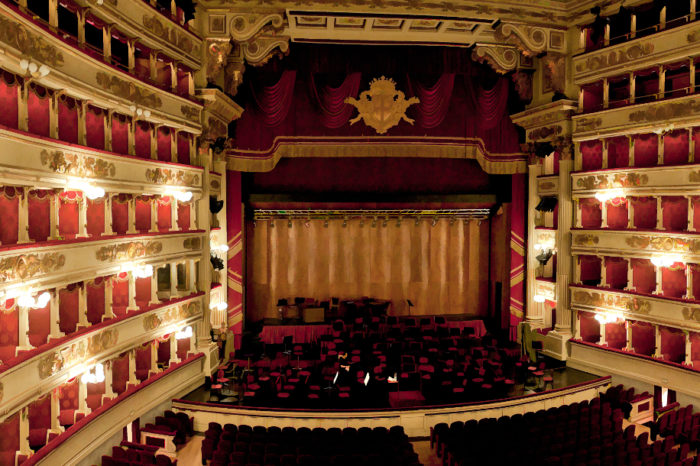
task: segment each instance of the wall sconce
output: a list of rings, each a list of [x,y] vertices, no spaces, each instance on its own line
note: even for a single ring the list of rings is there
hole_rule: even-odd
[[[182,202],[189,202],[193,197],[193,193],[190,191],[182,191],[172,190],[165,193],[168,195],[174,197],[177,201]]]
[[[617,198],[622,198],[626,197],[624,190],[617,188],[619,189],[613,189],[600,191],[596,192],[595,197],[599,202],[606,202],[612,199]]]
[[[593,317],[601,324],[624,322],[625,320],[624,316],[620,313],[608,313],[604,314],[602,313],[598,313]]]
[[[153,265],[142,265],[128,264],[124,264],[121,268],[121,272],[131,272],[135,278],[147,278],[153,276],[154,270]]]
[[[101,363],[97,363],[97,364],[87,371],[81,376],[81,382],[85,384],[88,383],[100,383],[105,381],[104,367]]]
[[[217,303],[210,303],[209,307],[211,311],[212,310],[216,310],[223,311],[227,309],[227,303],[225,302],[221,302]]]
[[[537,303],[541,303],[545,302],[545,297],[541,295],[536,295],[533,297],[533,301]]]
[[[193,333],[192,328],[191,326],[187,326],[186,328],[176,333],[175,337],[178,340],[186,339],[192,337]]]
[[[666,255],[662,256],[653,256],[650,260],[653,265],[657,267],[669,267],[677,262],[683,262],[681,257],[676,255]]]
[[[215,243],[210,243],[210,250],[214,253],[223,253],[228,252],[229,248],[226,244],[219,245],[213,244]]]
[[[128,109],[138,117],[144,116],[145,118],[149,118],[151,115],[151,111],[147,109],[143,109],[139,107],[132,105]]]
[[[94,186],[84,181],[72,180],[74,181],[67,181],[66,184],[67,185],[66,189],[71,190],[78,190],[84,193],[88,199],[92,200],[104,197],[106,191],[102,188]]]
[[[51,294],[48,292],[43,292],[35,298],[30,292],[17,298],[17,304],[19,307],[26,308],[40,309],[45,307],[49,302],[51,298]]]
[[[30,61],[26,59],[21,59],[19,64],[21,69],[26,73],[28,72],[33,78],[40,78],[45,76],[50,73],[50,68],[46,65],[42,64],[40,65],[34,62]]]

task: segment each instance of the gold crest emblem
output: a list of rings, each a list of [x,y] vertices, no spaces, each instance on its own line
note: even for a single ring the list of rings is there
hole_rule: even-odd
[[[399,124],[402,119],[413,125],[414,120],[407,117],[405,112],[410,105],[419,103],[418,97],[412,97],[406,100],[404,93],[396,89],[396,82],[383,76],[370,82],[370,89],[361,93],[359,100],[352,97],[345,98],[345,102],[357,108],[358,116],[349,122],[353,124],[362,119],[366,125],[375,129],[378,134],[385,134],[387,130]]]

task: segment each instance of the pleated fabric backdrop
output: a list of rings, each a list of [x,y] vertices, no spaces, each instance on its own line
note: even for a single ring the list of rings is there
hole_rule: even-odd
[[[287,220],[276,220],[273,228],[269,221],[258,221],[255,226],[248,224],[247,316],[248,321],[277,317],[276,304],[279,298],[306,297],[325,300],[332,296],[347,299],[365,296],[392,300],[391,313],[395,315],[408,315],[407,298],[416,305],[410,312],[415,315],[432,314],[468,314],[483,316],[488,313],[489,222],[438,220],[436,226],[431,226],[432,220],[421,220],[417,226],[415,219],[404,219],[399,227],[396,219],[389,220],[386,226],[382,226],[383,219],[378,219],[374,228],[371,219],[366,218],[362,226],[359,219],[348,220],[344,228],[342,219],[329,219],[327,228],[322,220],[310,220],[307,227],[304,220],[294,220],[290,229]]]

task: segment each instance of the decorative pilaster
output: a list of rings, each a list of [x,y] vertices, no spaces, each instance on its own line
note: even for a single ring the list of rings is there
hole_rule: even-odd
[[[575,313],[574,318],[574,336],[573,338],[577,340],[581,340],[580,321],[580,315],[579,311],[575,310],[574,313]]]
[[[606,324],[602,323],[600,325],[600,336],[599,341],[596,343],[601,346],[607,346],[606,333]]]
[[[601,270],[601,275],[600,273],[601,280],[600,287],[606,288],[608,287],[607,280],[607,278],[606,257],[602,255],[598,255],[599,260],[600,258]]]
[[[574,223],[574,227],[577,228],[582,228],[581,212],[580,199],[576,197],[573,201],[574,207],[573,206]]]
[[[152,196],[149,198],[150,216],[150,226],[149,233],[158,233],[158,226],[157,222],[158,216],[158,199],[156,196]]]
[[[608,228],[607,209],[607,201],[602,201],[601,204],[601,228]]]
[[[658,133],[660,134],[657,134],[657,145],[658,149],[657,154],[657,165],[660,166],[664,165],[664,148],[663,137],[664,137],[662,133]]]
[[[50,195],[50,234],[47,240],[59,240],[64,239],[60,236],[59,229],[59,211],[60,201],[58,189]]]
[[[662,269],[664,269],[660,266],[655,266],[656,286],[654,293],[654,294],[658,295],[662,295],[663,291],[662,290]]]
[[[60,433],[64,430],[60,423],[60,388],[54,388],[51,392],[50,412],[51,422],[51,430],[56,433]]]
[[[573,280],[574,284],[580,285],[581,283],[581,271],[580,256],[575,254],[572,254],[573,270]]]
[[[625,288],[625,291],[635,291],[634,282],[634,272],[632,264],[632,258],[628,258],[627,261],[627,284]]]
[[[178,280],[177,267],[177,263],[173,262],[169,263],[170,279],[170,299],[178,298]]]
[[[606,109],[609,107],[609,82],[606,76],[603,81],[603,108]]]
[[[113,277],[112,276],[105,278],[105,313],[101,321],[103,321],[114,318],[115,316],[113,309]]]
[[[197,217],[197,202],[194,198],[190,201],[190,205],[189,212],[190,220],[189,224],[190,226],[190,230],[197,230],[199,225],[198,226]]]
[[[112,200],[113,194],[107,193],[105,197],[104,204],[104,231],[103,236],[114,236],[112,217]]]
[[[19,454],[30,457],[33,453],[29,445],[29,421],[28,416],[29,406],[25,406],[20,410],[19,417]]]
[[[635,229],[634,216],[634,205],[632,197],[628,197],[627,200],[627,207],[628,219],[627,228],[630,229]]]
[[[29,309],[24,307],[17,306],[16,309],[18,313],[18,345],[16,349],[16,355],[18,355],[20,351],[25,351],[33,349],[33,347],[29,341]]]
[[[175,336],[175,332],[171,332],[169,339],[170,347],[170,358],[169,365],[175,364],[181,362],[177,354],[177,346],[178,348],[177,340]]]
[[[557,301],[555,331],[570,336],[572,331],[572,318],[569,300],[569,287],[572,264],[571,257],[571,229],[572,223],[571,172],[572,167],[571,152],[570,147],[567,151],[568,158],[561,157],[559,164],[559,185],[557,230],[556,234],[557,254],[556,283],[556,297]],[[560,154],[566,152],[562,150]]]
[[[171,196],[171,201],[170,205],[171,209],[171,222],[170,231],[180,231],[178,223],[178,207],[179,201],[173,196]]]
[[[78,290],[79,295],[78,296],[78,328],[87,328],[90,324],[87,317],[87,283],[88,282],[84,281],[80,283]]]
[[[59,310],[60,306],[59,297],[59,290],[58,288],[51,291],[51,297],[49,302],[50,322],[50,330],[49,339],[57,339],[66,335],[60,331],[60,315]]]
[[[688,263],[686,266],[686,293],[684,298],[690,300],[694,300],[693,279],[693,273],[694,275],[692,264]]]
[[[654,325],[655,337],[655,350],[653,354],[654,359],[655,358],[660,358],[662,357],[661,348],[661,336],[660,329],[659,325]]]
[[[527,282],[528,288],[527,293],[526,316],[526,320],[535,324],[542,324],[543,315],[539,303],[534,302],[534,286],[536,278],[536,270],[538,266],[538,262],[535,258],[537,254],[534,248],[534,241],[531,240],[527,242]],[[541,165],[534,163],[528,166],[529,171],[528,198],[528,218],[533,219],[535,212],[534,208],[537,204],[537,178],[541,173]],[[535,238],[535,223],[531,219],[528,223],[528,238],[532,239]]]
[[[196,280],[197,276],[196,267],[196,261],[193,259],[188,259],[185,264],[187,271],[186,275],[187,277],[187,294],[191,294],[196,292]]]
[[[656,229],[659,230],[664,230],[663,223],[663,209],[662,198],[661,196],[657,196],[655,197],[656,201]]]
[[[153,273],[149,280],[151,280],[150,287],[150,297],[149,304],[150,306],[159,304],[160,302],[158,295],[158,278],[157,280],[158,272],[157,274],[158,269],[155,265],[153,268]]]
[[[88,200],[85,193],[81,193],[81,194],[78,200],[78,206],[79,210],[78,215],[78,232],[76,237],[81,238],[86,238],[89,236],[87,232],[87,204]]]
[[[694,226],[694,200],[693,196],[685,196],[688,200],[688,210],[687,231],[692,232],[696,231],[695,227]]]
[[[602,142],[602,168],[607,170],[609,163],[608,141],[608,139],[604,139]]]
[[[692,343],[689,331],[683,330],[684,335],[685,339],[685,349],[684,347],[685,353],[684,364],[688,366],[692,366]]]
[[[135,281],[136,279],[132,271],[129,271],[127,275],[128,275],[128,301],[127,312],[135,311],[139,310],[139,309],[135,300],[136,290],[136,285]]]
[[[625,351],[633,351],[632,342],[632,326],[630,321],[626,319],[625,323],[626,339],[626,344],[624,348]]]
[[[28,196],[30,188],[28,187],[21,187],[21,195],[18,191],[18,244],[32,243],[34,241],[29,238],[28,229]]]
[[[127,203],[128,209],[128,228],[126,232],[128,234],[137,234],[139,230],[136,230],[136,216],[135,211],[136,213],[135,200],[135,195],[130,195]]]
[[[87,145],[86,138],[86,119],[88,108],[88,104],[86,100],[81,100],[78,104],[78,144],[85,146]]]
[[[78,377],[78,411],[86,415],[90,413],[91,411],[90,407],[87,404],[87,383],[83,382],[82,377]]]
[[[160,371],[158,367],[158,342],[155,340],[150,343],[150,368],[149,377],[153,375],[158,374]]]
[[[636,81],[634,72],[630,72],[629,75],[629,100],[630,104],[634,104],[635,103],[636,95]]]
[[[136,376],[136,351],[133,349],[128,352],[128,373],[129,371],[128,385],[135,386],[139,384],[139,381]]]

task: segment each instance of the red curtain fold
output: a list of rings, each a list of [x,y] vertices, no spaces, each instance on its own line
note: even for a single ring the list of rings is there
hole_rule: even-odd
[[[145,198],[137,197],[135,201],[135,224],[136,230],[142,233],[146,233],[150,230],[151,224],[151,215],[150,198],[146,197]]]
[[[28,218],[29,230],[28,230],[30,239],[39,242],[46,241],[50,234],[50,209],[51,195],[49,191],[35,190],[29,191],[28,202],[28,210],[29,214]]]
[[[88,104],[86,114],[86,144],[90,147],[103,150],[105,148],[104,144],[105,140],[105,127],[104,123],[105,117],[105,111],[97,107]],[[115,149],[114,152],[118,152]]]
[[[190,140],[191,136],[189,133],[181,131],[177,136],[177,158],[179,163],[183,164],[190,165]]]
[[[32,83],[29,88],[27,105],[28,125],[28,132],[45,137],[50,137],[50,93],[46,88]]]
[[[635,353],[650,356],[655,352],[655,331],[653,325],[642,322],[631,322],[632,343],[632,347]]]
[[[136,376],[142,382],[148,378],[148,374],[151,369],[151,364],[150,345],[145,345],[147,346],[137,349],[135,354]]]
[[[188,203],[178,203],[178,226],[180,230],[185,231],[189,231],[191,226],[190,223],[190,213],[191,205]]]
[[[626,332],[625,323],[615,322],[605,324],[605,340],[608,347],[613,348],[620,350],[626,346]]]
[[[601,277],[601,259],[596,256],[579,255],[580,271],[580,280],[586,284],[593,284],[593,282],[599,282]]]
[[[634,135],[634,167],[647,167],[656,166],[658,163],[658,136],[654,133],[647,134]]]
[[[20,81],[16,76],[3,70],[0,70],[0,106],[3,110],[0,114],[0,124],[11,128],[18,129],[18,108],[19,96],[18,96]]]
[[[593,343],[597,343],[600,338],[600,324],[594,317],[594,313],[583,312],[579,312],[579,327],[582,341]]]
[[[502,77],[497,80],[493,88],[487,90],[480,86],[471,76],[465,78],[466,88],[472,101],[472,105],[477,116],[476,125],[480,130],[494,130],[498,125],[503,120],[507,110],[508,92],[508,79]]]
[[[105,313],[105,290],[106,282],[100,278],[99,278],[91,282],[87,282],[86,287],[87,315],[87,320],[94,325],[101,322],[102,318]]]
[[[145,278],[135,278],[135,298],[137,305],[141,308],[147,308],[151,297],[151,280],[150,276]]]
[[[128,227],[128,200],[126,196],[122,195],[118,197],[113,198],[112,205],[112,227],[115,234],[122,235],[126,234]]]
[[[87,215],[86,229],[88,234],[92,237],[100,237],[104,231],[105,213],[105,208],[106,204],[105,197],[93,200],[87,199]]]
[[[13,309],[15,310],[0,312],[0,361],[6,364],[9,361],[15,357],[15,352],[18,345],[18,315],[17,308]]]
[[[171,150],[171,130],[166,127],[162,127],[157,130],[156,138],[157,136],[157,156],[159,161],[170,162],[172,161]]]
[[[129,376],[129,365],[128,354],[125,354],[117,358],[111,360],[113,380],[112,386],[114,393],[120,394],[126,391],[126,387]]]
[[[685,268],[680,264],[674,264],[674,267],[662,267],[662,292],[664,297],[681,298],[686,294],[686,281]]]
[[[633,271],[633,285],[636,291],[642,293],[650,294],[654,292],[656,288],[656,274],[654,265],[647,259],[631,259]]]
[[[602,168],[602,154],[603,148],[602,141],[598,140],[592,140],[588,141],[585,141],[580,144],[580,148],[582,165],[582,170],[596,170]]]
[[[129,284],[128,280],[112,279],[112,306],[113,312],[116,317],[120,317],[126,314],[126,309],[129,302],[129,296],[128,292]]]
[[[358,96],[361,77],[361,73],[357,72],[348,75],[340,86],[335,88],[326,85],[319,91],[317,88],[313,73],[310,74],[310,84],[311,92],[317,106],[320,111],[320,122],[324,127],[334,129],[342,127],[348,122],[354,111],[355,107],[344,102],[346,98]]]
[[[258,91],[253,90],[252,95],[255,101],[262,120],[265,125],[272,127],[278,126],[285,120],[294,99],[294,88],[296,80],[296,71],[285,70],[280,79],[276,84],[264,87]]]
[[[607,285],[611,288],[621,290],[627,286],[627,276],[628,264],[627,260],[620,258],[607,257],[605,261],[606,271],[606,277]]]
[[[158,342],[158,360],[157,358],[158,363],[167,365],[170,360],[170,344],[167,340],[163,342]]]
[[[170,207],[171,198],[167,196],[163,196],[157,200],[157,214],[158,228],[161,232],[170,230],[172,224],[171,211],[171,205]]]
[[[58,103],[58,136],[60,140],[71,143],[76,144],[78,143],[78,107],[79,103],[74,99],[66,96],[61,96]]]
[[[589,229],[597,229],[601,227],[602,221],[602,213],[600,201],[594,198],[580,198],[581,222],[582,228]]]
[[[441,124],[447,115],[452,98],[455,74],[453,73],[443,73],[432,87],[426,87],[416,80],[415,82],[407,75],[407,79],[409,95],[414,95],[419,98],[419,103],[410,107],[411,112],[415,117],[416,122],[420,127],[428,129],[437,127]],[[493,100],[493,95],[500,91],[491,90],[493,91],[486,91],[483,103],[486,106],[494,103],[488,99]],[[507,94],[507,83],[506,85],[506,96]],[[499,114],[498,119],[502,118]]]
[[[16,452],[20,450],[20,415],[21,411],[17,411],[16,413],[6,419],[0,424],[0,428],[3,434],[0,437],[0,464],[7,465],[15,465]]]
[[[50,330],[50,304],[47,304],[44,308],[36,309],[31,309],[28,316],[29,322],[29,330],[28,335],[30,344],[35,347],[37,347],[47,343]]]
[[[59,290],[59,329],[67,335],[76,331],[79,318],[79,287],[76,283],[65,288]]]
[[[628,202],[633,202],[634,216],[634,224],[637,229],[656,229],[657,216],[656,207],[656,199],[652,197],[637,197],[628,199]]]
[[[680,330],[661,326],[659,330],[660,334],[660,351],[664,360],[679,363],[685,362],[685,334]]]
[[[629,166],[629,141],[627,137],[621,136],[607,139],[608,149],[608,168],[621,168]]]
[[[688,163],[689,151],[689,132],[685,129],[677,130],[665,134],[663,138],[664,148],[664,165],[676,165]]]
[[[190,350],[190,338],[186,338],[184,339],[177,340],[177,354],[179,359],[183,360],[187,358],[187,355]]]
[[[28,407],[27,415],[29,427],[29,445],[33,448],[37,449],[43,447],[47,441],[47,432],[51,427],[51,395],[47,394],[31,403]]]
[[[0,223],[0,244],[4,245],[11,244],[16,244],[18,240],[18,228],[19,200],[20,190],[13,187],[0,188],[0,214],[3,220]]]
[[[135,126],[134,142],[135,146],[135,155],[142,158],[147,159],[151,159],[151,133],[153,129],[150,123],[142,121],[138,121]]]
[[[663,228],[670,231],[687,231],[688,221],[688,201],[685,197],[679,196],[665,196],[662,198],[663,220]]]
[[[128,155],[128,144],[129,124],[128,117],[117,114],[112,114],[112,152]]]
[[[628,222],[628,201],[624,198],[619,198],[609,201],[607,207],[607,218],[608,228],[615,229],[626,229]]]
[[[78,198],[82,195],[76,191],[65,191],[59,195],[60,202],[59,205],[59,234],[66,239],[70,239],[75,238],[79,231],[79,207]]]

